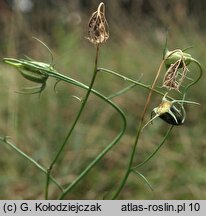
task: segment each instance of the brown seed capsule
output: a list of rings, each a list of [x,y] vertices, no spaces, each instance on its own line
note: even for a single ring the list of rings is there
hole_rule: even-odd
[[[95,44],[99,44],[105,42],[109,37],[108,25],[105,16],[105,8],[104,3],[100,3],[96,12],[93,13],[89,21],[88,26],[88,38],[91,43]]]

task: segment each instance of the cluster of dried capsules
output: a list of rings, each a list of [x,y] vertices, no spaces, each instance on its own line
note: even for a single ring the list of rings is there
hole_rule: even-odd
[[[173,51],[166,50],[164,54],[164,63],[166,67],[166,72],[163,79],[163,83],[162,87],[166,88],[168,90],[167,91],[162,100],[160,104],[152,110],[151,119],[144,127],[154,120],[155,118],[159,117],[163,120],[169,124],[174,125],[181,125],[184,123],[186,116],[186,112],[184,108],[184,103],[187,103],[198,104],[198,103],[191,101],[186,101],[185,98],[186,91],[188,87],[194,84],[198,81],[201,76],[201,72],[199,77],[195,80],[193,80],[187,76],[187,72],[189,71],[187,67],[191,62],[196,62],[194,63],[199,64],[198,61],[193,58],[190,54],[186,53],[181,50],[178,49]],[[183,99],[179,100],[168,100],[167,97],[169,91],[173,90],[179,92],[185,79],[191,80],[191,83],[185,88],[185,92],[183,95]],[[200,69],[201,71],[201,67],[199,67]]]

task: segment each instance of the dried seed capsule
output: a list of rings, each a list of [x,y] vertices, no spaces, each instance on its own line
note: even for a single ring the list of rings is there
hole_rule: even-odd
[[[158,107],[154,108],[152,112],[156,114],[154,118],[159,117],[163,120],[169,124],[174,125],[180,125],[184,123],[185,117],[185,113],[186,115],[183,105],[178,103],[176,100],[172,101],[168,101],[166,98],[166,95],[165,95],[162,100],[162,101]],[[174,105],[176,102],[177,106],[177,107]]]
[[[107,21],[105,17],[105,6],[103,2],[99,4],[97,11],[94,12],[91,17],[88,24],[88,38],[91,43],[96,44],[104,43],[109,38],[109,34],[108,25]]]
[[[144,125],[142,129],[143,129],[150,123],[155,119],[159,117],[163,120],[169,124],[178,126],[183,124],[185,120],[186,114],[183,104],[183,103],[187,103],[198,104],[196,103],[191,101],[177,100],[170,101],[166,99],[166,97],[167,93],[166,93],[163,98],[161,103],[156,107],[152,110],[151,117],[150,121],[149,121]],[[153,114],[155,114],[154,116],[153,118]],[[174,105],[177,104],[176,106]]]

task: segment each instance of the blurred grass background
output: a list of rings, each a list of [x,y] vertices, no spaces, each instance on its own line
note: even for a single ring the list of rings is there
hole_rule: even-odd
[[[204,70],[206,49],[205,41],[206,35],[205,15],[206,1],[183,0],[179,1],[173,0],[117,0],[113,1],[105,0],[106,8],[106,15],[110,28],[110,37],[107,43],[101,47],[99,66],[110,69],[137,80],[143,73],[142,82],[147,84],[151,83],[161,61],[167,28],[169,30],[168,41],[169,49],[193,47],[189,50],[194,57],[200,61]],[[48,0],[44,1],[30,0],[1,0],[0,5],[0,57],[21,57],[28,56],[39,61],[50,62],[50,55],[44,47],[31,37],[35,36],[45,42],[53,51],[55,68],[60,72],[85,83],[89,84],[93,69],[95,49],[85,38],[87,34],[87,23],[91,14],[96,8],[100,1],[88,0]],[[9,135],[17,146],[47,168],[58,147],[62,142],[74,119],[80,104],[73,96],[84,97],[85,91],[61,82],[57,86],[57,94],[53,89],[56,80],[49,79],[47,86],[40,97],[36,95],[22,95],[14,92],[26,86],[34,85],[25,80],[12,68],[1,63],[0,68],[0,120],[0,136]],[[140,170],[147,178],[155,189],[152,193],[143,182],[135,176],[131,175],[127,185],[119,198],[124,199],[206,199],[206,156],[205,117],[206,113],[205,98],[205,75],[195,87],[191,89],[187,99],[200,102],[201,106],[186,105],[187,117],[185,124],[180,127],[176,127],[163,147],[153,160]],[[95,96],[91,95],[89,102],[66,148],[63,156],[55,167],[53,174],[63,184],[69,184],[85,167],[119,132],[121,125],[121,121],[119,117],[110,107]],[[67,199],[102,199],[105,194],[110,195],[117,187],[128,163],[128,158],[134,139],[136,125],[143,108],[147,91],[137,86],[114,100],[125,112],[128,120],[128,127],[125,135],[112,151],[107,154],[101,161],[73,191],[68,195]],[[1,153],[0,162],[0,199],[43,199],[45,182],[45,176],[31,164],[1,142],[0,149]],[[137,152],[136,163],[141,162],[158,144],[169,126],[159,119],[145,129],[141,137]],[[106,74],[99,74],[94,87],[105,95],[109,95],[127,86],[127,82]],[[153,109],[162,98],[154,95],[149,110]],[[58,197],[58,190],[52,185],[50,198],[54,199]],[[196,68],[192,68],[191,73],[196,73]],[[150,118],[149,111],[146,120]]]

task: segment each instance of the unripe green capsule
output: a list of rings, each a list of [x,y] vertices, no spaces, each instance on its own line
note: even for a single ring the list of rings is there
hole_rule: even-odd
[[[171,64],[175,64],[178,60],[182,59],[183,62],[184,60],[185,65],[186,65],[190,64],[193,58],[192,57],[190,54],[183,52],[180,50],[171,51],[167,50],[164,57],[165,61],[165,63],[166,67],[170,67]],[[183,65],[184,64],[180,64],[180,69]]]
[[[29,69],[25,66],[23,66],[18,68],[19,72],[23,75],[22,76],[29,80],[33,82],[40,83],[45,83],[48,77],[49,76],[40,69],[30,68]]]
[[[45,63],[41,62],[34,61],[21,59],[20,60],[11,58],[4,58],[3,61],[4,62],[15,67],[16,67],[23,77],[33,82],[40,83],[45,83],[48,77],[48,74],[43,70],[46,69],[53,69],[51,66]]]
[[[46,85],[46,82],[49,76],[49,71],[53,71],[54,70],[52,66],[48,64],[31,60],[19,59],[8,58],[4,58],[3,61],[4,62],[15,67],[20,72],[23,77],[30,81],[37,83],[41,83],[43,85],[39,86],[30,88],[25,88],[23,89],[27,91],[24,91],[18,93],[22,93],[31,94],[38,93],[42,92]]]

